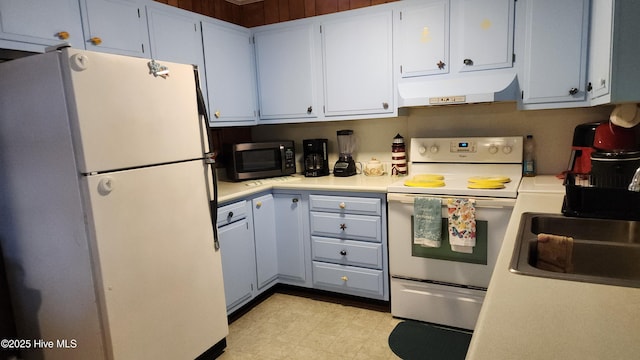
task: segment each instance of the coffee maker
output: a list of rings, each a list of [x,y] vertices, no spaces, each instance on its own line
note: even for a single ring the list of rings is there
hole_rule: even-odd
[[[329,175],[329,170],[327,146],[328,140],[326,139],[307,139],[303,140],[304,172],[305,177],[317,177]]]

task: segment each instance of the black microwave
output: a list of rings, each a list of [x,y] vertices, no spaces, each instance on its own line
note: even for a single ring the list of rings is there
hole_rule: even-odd
[[[294,141],[275,141],[273,142],[258,142],[227,144],[223,149],[226,161],[227,176],[229,180],[237,181],[289,175],[296,173]]]

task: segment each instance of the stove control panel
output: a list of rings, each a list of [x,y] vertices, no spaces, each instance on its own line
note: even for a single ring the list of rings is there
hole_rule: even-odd
[[[456,138],[412,138],[410,143],[409,158],[410,162],[418,163],[422,162],[473,163],[521,163],[523,158],[523,137],[478,137]]]

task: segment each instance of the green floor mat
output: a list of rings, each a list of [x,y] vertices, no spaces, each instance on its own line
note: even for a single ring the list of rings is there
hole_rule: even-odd
[[[403,321],[396,326],[389,336],[388,341],[391,350],[399,357],[406,360],[418,359],[433,360],[464,360],[466,355],[471,338],[471,333],[440,327],[415,321]]]

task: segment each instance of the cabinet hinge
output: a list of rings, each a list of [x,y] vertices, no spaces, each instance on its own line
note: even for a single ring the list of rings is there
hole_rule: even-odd
[[[402,20],[402,14],[403,14],[401,10],[399,13],[399,20]]]
[[[319,28],[321,35],[322,33],[322,25],[321,24]]]
[[[249,43],[251,44],[255,44],[255,37],[253,36],[249,38]]]
[[[138,13],[138,17],[141,18],[140,8],[137,9]]]
[[[512,55],[512,63],[515,63],[516,61],[516,55],[514,52]]]
[[[524,99],[524,91],[521,91],[521,99]]]
[[[401,64],[400,66],[400,72],[402,75],[403,72],[403,68]]]
[[[142,42],[141,47],[141,48],[143,55],[145,52],[144,45]]]
[[[194,23],[194,32],[197,32],[197,25],[198,24]]]

